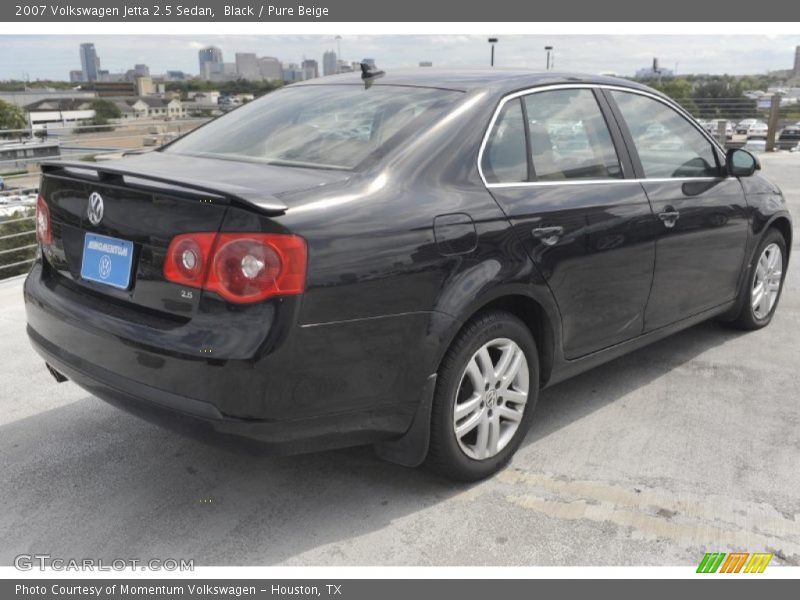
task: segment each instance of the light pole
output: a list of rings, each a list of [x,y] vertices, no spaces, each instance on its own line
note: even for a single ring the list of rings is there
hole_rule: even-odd
[[[492,67],[494,66],[495,48],[495,44],[499,42],[498,38],[488,38],[488,41],[491,45],[490,66]]]
[[[553,65],[554,61],[554,54],[553,50],[554,50],[553,46],[545,46],[544,49],[546,52],[546,70],[550,70]],[[551,63],[551,55],[553,55],[553,59]]]

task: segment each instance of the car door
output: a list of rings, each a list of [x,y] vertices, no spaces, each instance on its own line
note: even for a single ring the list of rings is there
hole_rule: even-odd
[[[508,96],[497,113],[480,155],[482,176],[553,293],[561,315],[563,351],[567,358],[575,358],[642,334],[643,316],[651,284],[655,258],[654,243],[656,224],[647,197],[636,180],[619,131],[608,123],[613,120],[601,94],[590,87],[564,86]]]
[[[740,181],[726,175],[721,154],[705,133],[683,114],[657,97],[629,91],[608,90],[606,94],[619,117],[622,130],[629,145],[636,170],[657,217],[656,260],[652,290],[645,314],[645,331],[653,330],[713,308],[735,298],[744,261],[748,230],[746,202]]]

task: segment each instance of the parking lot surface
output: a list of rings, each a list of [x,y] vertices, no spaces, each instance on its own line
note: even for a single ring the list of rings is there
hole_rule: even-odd
[[[8,566],[19,553],[44,553],[63,558],[187,558],[204,565],[697,565],[705,551],[774,552],[772,565],[800,563],[800,260],[794,255],[777,315],[769,328],[753,333],[737,332],[710,321],[547,390],[541,396],[534,425],[510,467],[490,480],[469,487],[442,480],[423,470],[411,470],[379,461],[368,447],[295,457],[271,458],[233,454],[177,436],[110,407],[71,383],[57,385],[26,341],[20,279],[0,283],[0,562]],[[783,187],[797,221],[800,217],[800,153],[763,156],[764,173]]]

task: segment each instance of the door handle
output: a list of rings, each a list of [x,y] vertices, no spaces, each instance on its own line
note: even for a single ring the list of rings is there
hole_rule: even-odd
[[[532,229],[532,235],[546,245],[551,246],[556,244],[563,233],[563,227],[559,226],[553,226],[549,227],[540,227]]]
[[[674,227],[680,215],[679,211],[673,210],[667,210],[658,214],[659,218],[663,221],[665,227],[670,228]]]

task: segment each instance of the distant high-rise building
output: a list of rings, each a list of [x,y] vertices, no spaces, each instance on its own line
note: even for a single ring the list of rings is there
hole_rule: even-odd
[[[359,63],[349,63],[343,60],[337,60],[336,73],[348,73],[354,71],[354,66],[360,70]]]
[[[793,71],[795,76],[800,77],[800,46],[797,46],[795,56],[794,67]]]
[[[363,58],[361,62],[367,64],[369,67],[374,68],[376,67],[375,59],[371,58]]]
[[[148,65],[144,64],[135,64],[133,71],[135,77],[150,77],[150,70]]]
[[[206,79],[211,79],[213,74],[219,74],[223,72],[223,57],[221,48],[209,46],[199,50],[198,55],[200,74],[201,78]]]
[[[301,81],[305,80],[305,73],[303,69],[298,64],[294,63],[290,63],[284,67],[282,76],[284,81],[288,82],[292,82]]]
[[[75,83],[83,82],[83,70],[71,70],[69,73],[70,82]]]
[[[80,55],[82,72],[83,72],[83,81],[93,82],[98,80],[98,72],[100,68],[100,61],[97,55],[95,47],[93,43],[84,43],[80,45]]]
[[[305,79],[311,79],[319,77],[319,69],[317,61],[312,59],[307,59],[302,61],[302,68],[305,73]]]
[[[277,58],[271,57],[261,57],[259,60],[261,78],[265,80],[279,80],[283,79],[283,71],[281,62]]]
[[[422,61],[420,62],[419,63],[419,67],[432,67],[433,65],[434,64],[430,61]]]
[[[168,70],[165,75],[167,80],[172,81],[183,81],[187,79],[186,75],[183,71],[177,70]]]
[[[151,77],[147,76],[140,76],[135,78],[135,90],[137,96],[145,96],[150,95],[156,93],[156,89],[154,85]]]
[[[337,73],[337,54],[332,51],[326,51],[323,55],[323,75],[325,76],[332,75]]]
[[[255,53],[236,53],[235,57],[237,74],[240,78],[252,81],[257,81],[263,79],[261,72],[259,61]]]

